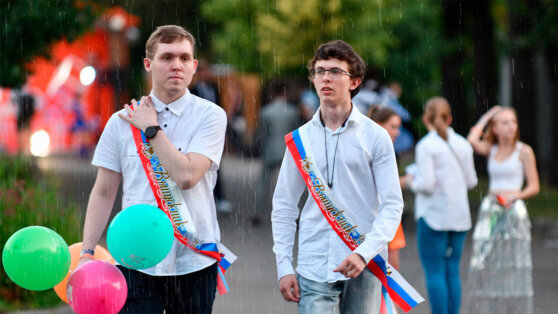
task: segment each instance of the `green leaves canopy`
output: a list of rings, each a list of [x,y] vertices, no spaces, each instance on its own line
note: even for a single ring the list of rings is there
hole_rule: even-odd
[[[65,38],[70,41],[76,38],[92,25],[95,17],[91,8],[85,1],[79,1],[80,7],[76,5],[77,1],[68,0],[56,1],[22,1],[9,0],[0,2],[0,20],[2,27],[0,27],[0,86],[6,87],[19,88],[25,83],[27,72],[25,65],[36,56],[47,56],[51,45],[54,41]]]
[[[303,69],[319,44],[335,39],[342,39],[348,42],[366,59],[374,65],[382,65],[387,62],[389,49],[395,46],[398,42],[397,38],[390,36],[391,28],[400,18],[400,3],[396,1],[325,0],[327,1],[313,0],[302,1],[290,0],[275,1],[267,0],[251,0],[247,1],[235,0],[215,0],[202,4],[202,13],[209,19],[222,25],[221,31],[214,34],[213,46],[222,61],[237,65],[241,71],[260,72],[267,76],[291,69]]]

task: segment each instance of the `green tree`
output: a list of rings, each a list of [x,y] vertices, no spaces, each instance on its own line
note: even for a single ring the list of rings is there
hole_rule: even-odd
[[[255,24],[259,13],[265,7],[271,6],[272,0],[215,0],[203,3],[201,7],[201,13],[207,18],[206,22],[212,22],[218,25],[220,28],[211,34],[212,42],[210,44],[213,50],[213,60],[220,62],[235,64],[241,72],[261,72],[263,61],[263,57],[259,52],[257,48],[259,40],[256,35],[257,24]]]
[[[320,43],[335,39],[342,39],[351,44],[362,56],[380,81],[396,80],[401,82],[405,90],[401,101],[416,115],[422,111],[422,104],[427,97],[439,92],[440,65],[437,61],[440,53],[439,17],[440,13],[439,4],[431,1],[415,1],[404,3],[393,0],[374,1],[362,0],[309,0],[305,1],[285,0],[280,1],[264,0],[213,0],[202,3],[201,12],[212,23],[217,25],[212,35],[215,60],[233,64],[242,72],[261,72],[265,78],[279,75],[284,76],[306,76],[307,72],[305,67]]]
[[[256,71],[268,76],[294,68],[303,68],[319,44],[334,39],[342,39],[350,43],[373,65],[382,65],[386,63],[389,48],[396,44],[397,39],[389,35],[390,30],[399,13],[399,3],[394,1],[326,0],[328,1],[310,0],[302,2],[294,0],[272,1],[232,1],[217,0],[203,3],[202,11],[210,20],[222,25],[221,30],[214,34],[214,48],[222,60],[239,66],[241,71]]]
[[[93,25],[95,16],[93,7],[85,1],[62,0],[58,1],[37,1],[29,0],[25,1],[8,0],[0,2],[0,17],[2,25],[0,33],[0,86],[15,88],[21,87],[25,83],[28,71],[25,65],[37,56],[47,56],[51,44],[57,40],[65,38],[71,41],[80,35]]]

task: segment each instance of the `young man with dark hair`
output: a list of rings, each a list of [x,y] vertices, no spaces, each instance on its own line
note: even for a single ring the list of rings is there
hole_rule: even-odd
[[[370,261],[379,254],[387,261],[387,244],[393,237],[400,222],[403,204],[393,146],[387,131],[354,108],[351,99],[358,91],[364,75],[365,67],[363,60],[348,43],[338,40],[321,45],[309,64],[310,78],[316,89],[320,100],[320,107],[313,119],[294,132],[286,136],[288,150],[284,156],[273,200],[272,224],[280,290],[285,300],[298,303],[299,313],[379,313],[382,286],[379,280],[366,268]],[[295,273],[292,254],[297,224],[299,218],[298,264]],[[311,192],[300,214],[297,204],[306,187]]]
[[[121,313],[211,313],[221,264],[217,264],[218,259],[202,249],[198,243],[219,245],[220,235],[212,192],[223,149],[226,124],[226,115],[223,109],[208,101],[190,94],[188,87],[197,68],[197,61],[194,57],[195,38],[180,26],[168,25],[159,27],[150,37],[146,45],[145,70],[151,74],[152,90],[148,97],[142,97],[140,102],[133,101],[122,110],[112,116],[105,127],[96,149],[92,164],[98,167],[98,174],[89,200],[84,228],[83,249],[80,263],[84,263],[91,259],[96,244],[101,236],[109,218],[120,182],[123,178],[123,190],[122,209],[137,204],[150,204],[172,213],[166,212],[179,232],[167,257],[158,264],[148,269],[134,270],[118,266],[126,278],[128,285],[128,298]],[[167,202],[170,193],[157,193],[155,186],[164,186],[166,191],[171,190],[174,203]],[[179,227],[186,226],[193,233],[184,234]],[[194,221],[195,235],[188,224]],[[189,214],[193,219],[179,219]],[[162,175],[153,176],[153,170]]]

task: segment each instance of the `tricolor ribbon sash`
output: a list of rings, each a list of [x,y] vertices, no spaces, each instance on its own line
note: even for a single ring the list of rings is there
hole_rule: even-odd
[[[298,169],[312,196],[326,219],[332,228],[351,250],[356,249],[364,240],[365,234],[358,231],[357,227],[354,223],[355,219],[349,219],[350,213],[342,210],[335,204],[339,204],[332,198],[333,194],[325,182],[318,168],[313,164],[311,148],[303,146],[303,142],[308,142],[302,127],[285,136],[285,141]],[[403,309],[406,313],[424,300],[420,294],[392,267],[378,254],[368,263],[367,267],[382,283],[383,289],[396,304]],[[389,309],[390,305],[386,304],[386,309]]]
[[[196,236],[196,230],[179,188],[160,163],[152,147],[142,131],[131,125],[132,132],[137,150],[141,160],[141,163],[145,172],[159,208],[167,215],[173,224],[174,230],[174,236],[182,243],[196,252],[215,259],[218,263],[217,289],[221,295],[227,293],[229,289],[224,276],[225,272],[237,257],[223,245],[220,243],[201,243]]]

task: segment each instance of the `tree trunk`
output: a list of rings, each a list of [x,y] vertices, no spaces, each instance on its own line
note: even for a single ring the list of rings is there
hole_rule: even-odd
[[[447,42],[452,50],[442,55],[441,65],[442,73],[442,92],[444,96],[451,103],[454,119],[453,126],[457,132],[463,134],[468,127],[466,125],[467,121],[463,118],[467,116],[466,96],[461,69],[465,60],[465,56],[461,44],[455,45],[454,43],[459,42],[459,38],[463,32],[463,9],[461,1],[444,0],[442,5],[444,28],[443,36],[445,42]]]
[[[473,80],[474,108],[473,110],[475,119],[479,117],[491,107],[497,103],[497,95],[498,91],[497,80],[497,67],[498,61],[496,58],[494,44],[495,40],[494,35],[494,25],[490,10],[491,6],[491,1],[477,1],[468,3],[472,6],[469,11],[473,22],[474,61],[473,72]]]
[[[551,149],[551,156],[558,156],[558,126],[556,122],[558,119],[558,46],[555,42],[552,47],[547,47],[545,54],[548,67],[547,69],[548,77],[550,81],[551,91],[551,103],[548,104],[552,109],[548,118],[551,122],[550,131],[552,135],[552,140],[550,141]],[[548,174],[548,182],[555,185],[558,185],[558,165],[551,159]]]
[[[515,2],[510,4],[510,26],[511,54],[512,71],[511,84],[512,95],[511,100],[512,107],[517,110],[520,133],[520,139],[533,147],[536,154],[537,152],[537,129],[535,125],[537,122],[537,109],[535,105],[536,100],[534,82],[535,78],[534,73],[534,50],[532,46],[526,43],[525,37],[532,29],[533,23],[528,14],[532,6],[537,4],[531,3],[521,2]],[[523,6],[529,10],[519,10],[515,6]]]

